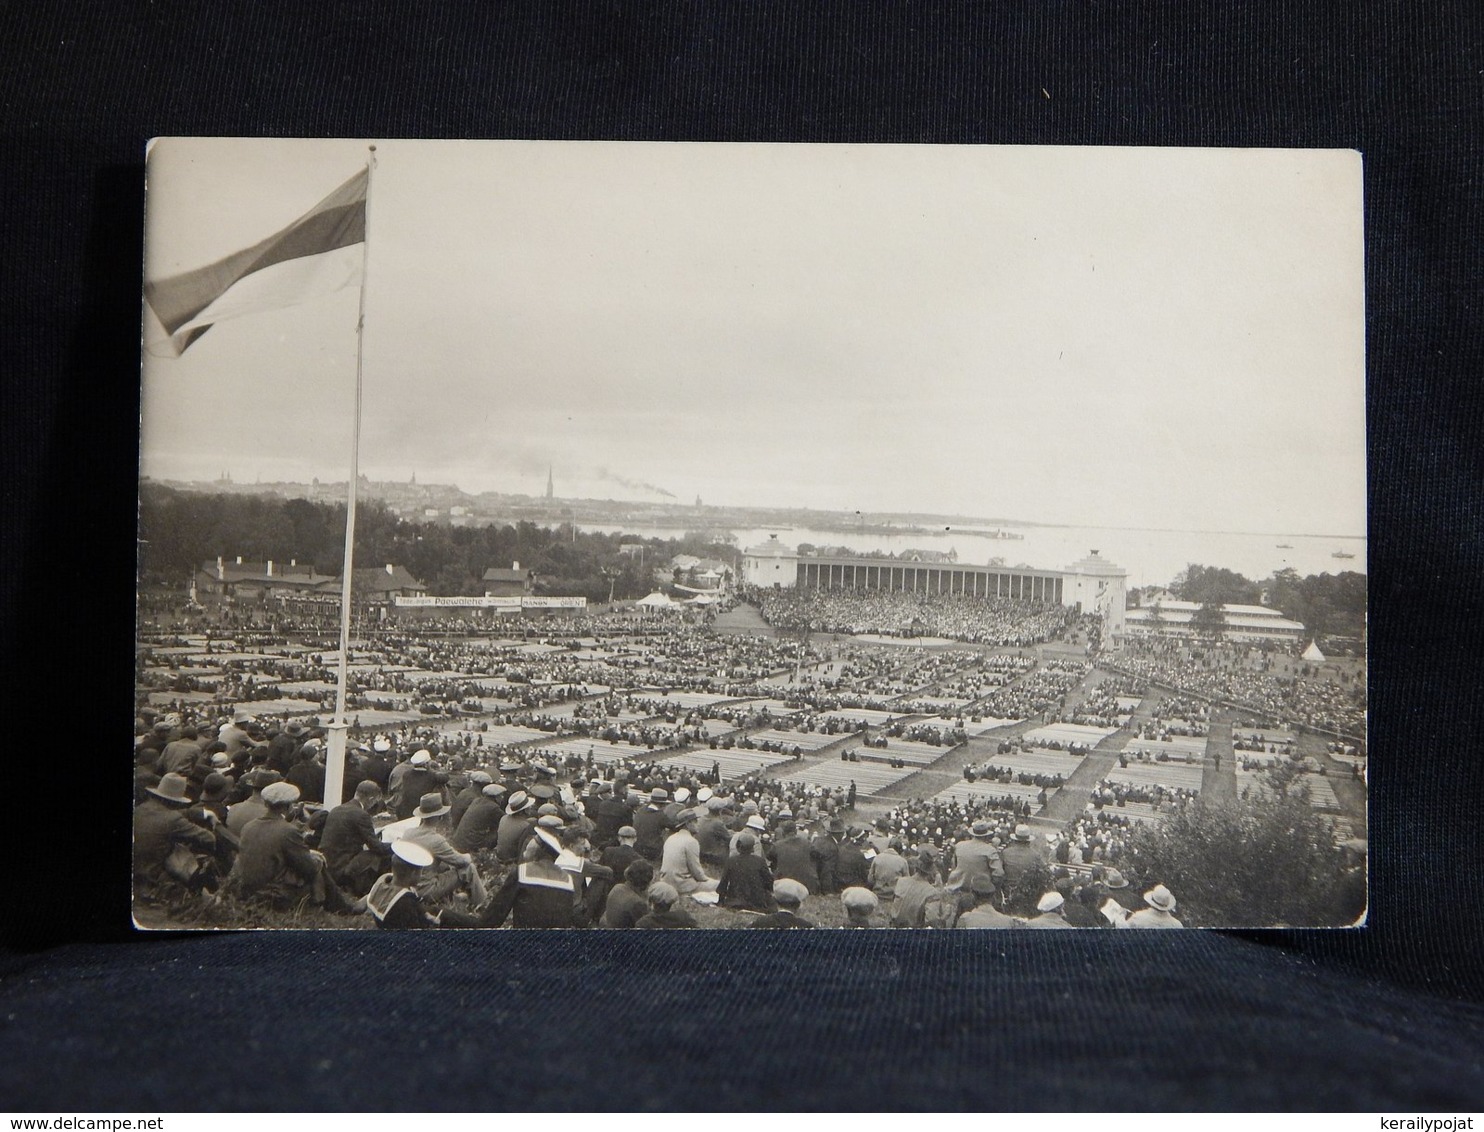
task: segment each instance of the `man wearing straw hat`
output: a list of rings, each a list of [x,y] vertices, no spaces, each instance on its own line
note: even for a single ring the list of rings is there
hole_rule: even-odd
[[[404,838],[422,846],[432,854],[435,864],[427,868],[419,884],[419,895],[426,903],[443,903],[460,889],[466,891],[472,907],[478,908],[487,900],[488,893],[471,856],[460,852],[451,845],[443,832],[451,807],[437,791],[422,796],[413,814],[420,819],[418,826],[404,834]]]
[[[1166,886],[1160,884],[1145,893],[1143,898],[1148,907],[1133,913],[1125,922],[1124,926],[1135,929],[1159,929],[1182,928],[1184,924],[1173,915],[1176,905],[1176,898]]]

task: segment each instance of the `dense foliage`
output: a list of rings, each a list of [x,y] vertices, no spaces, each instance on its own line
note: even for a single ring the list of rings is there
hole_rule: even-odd
[[[1285,617],[1304,624],[1312,637],[1334,636],[1359,639],[1364,635],[1367,606],[1367,576],[1353,571],[1302,576],[1290,567],[1258,583],[1228,569],[1192,564],[1173,579],[1169,588],[1176,598],[1215,608],[1223,604],[1265,604],[1282,612]],[[1219,628],[1213,611],[1202,620],[1208,631]]]
[[[552,529],[534,524],[453,526],[446,523],[404,520],[376,500],[357,504],[355,559],[358,566],[403,565],[437,596],[481,593],[480,580],[486,568],[519,565],[536,572],[540,591],[603,600],[640,597],[654,589],[653,570],[680,552],[732,562],[736,548],[691,534],[681,539],[644,539],[644,559],[619,553],[620,535],[574,531],[569,524]],[[338,577],[342,563],[346,506],[258,495],[189,493],[147,483],[142,486],[140,503],[141,575],[144,582],[183,586],[201,564],[220,557],[311,564],[321,573]],[[637,542],[633,535],[624,535],[622,542]]]
[[[1216,802],[1200,799],[1139,830],[1132,845],[1139,878],[1147,885],[1163,883],[1179,896],[1178,914],[1187,926],[1335,926],[1353,919],[1341,856],[1325,819],[1311,808],[1305,789],[1280,772],[1274,793],[1254,791],[1245,801]]]

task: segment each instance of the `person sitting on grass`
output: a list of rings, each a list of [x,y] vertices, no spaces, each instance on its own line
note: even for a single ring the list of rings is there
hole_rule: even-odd
[[[623,882],[615,886],[609,893],[600,926],[609,929],[627,929],[635,927],[639,920],[648,914],[649,906],[645,895],[654,879],[654,866],[642,858],[636,858],[625,869]]]
[[[263,900],[278,908],[289,908],[303,899],[332,912],[358,911],[365,907],[362,900],[357,908],[349,902],[329,874],[324,857],[306,846],[303,832],[291,818],[292,808],[299,798],[299,789],[288,782],[275,782],[261,788],[261,797],[267,812],[245,825],[240,837],[240,849],[227,886],[233,895],[252,900]]]
[[[808,895],[808,889],[800,882],[787,877],[774,882],[773,895],[779,907],[777,912],[758,917],[748,927],[762,929],[803,929],[816,927],[814,923],[799,916],[798,912]]]
[[[636,922],[634,926],[640,929],[674,929],[695,928],[699,926],[695,918],[685,911],[674,908],[679,899],[679,893],[671,883],[661,880],[653,883],[648,890],[648,901],[651,911]]]
[[[399,930],[445,927],[477,927],[477,917],[455,910],[428,911],[417,894],[416,887],[423,869],[433,864],[434,858],[426,848],[414,842],[399,840],[390,847],[392,871],[378,878],[367,895],[366,905],[378,929]]]
[[[717,890],[722,904],[727,907],[770,914],[778,909],[773,896],[773,877],[764,860],[755,853],[757,838],[751,831],[744,830],[736,837],[737,853],[729,857],[724,866]]]
[[[841,894],[841,902],[847,917],[846,927],[859,929],[875,927],[871,917],[879,906],[879,898],[868,888],[860,886],[852,886],[844,889]]]

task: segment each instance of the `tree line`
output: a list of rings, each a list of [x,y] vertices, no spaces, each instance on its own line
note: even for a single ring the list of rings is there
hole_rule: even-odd
[[[1284,568],[1259,583],[1225,568],[1190,564],[1174,578],[1168,587],[1177,599],[1201,604],[1204,623],[1219,617],[1219,607],[1224,604],[1265,604],[1280,611],[1287,618],[1304,624],[1312,636],[1363,637],[1367,606],[1367,576],[1354,571],[1301,576],[1292,568]]]
[[[681,552],[735,563],[736,547],[693,533],[674,540],[577,531],[569,523],[552,529],[527,522],[462,526],[403,519],[378,500],[358,502],[354,553],[357,568],[395,564],[404,566],[436,596],[482,593],[481,579],[486,568],[519,565],[535,572],[541,592],[585,597],[594,602],[641,597],[654,590],[653,571]],[[258,495],[193,493],[146,482],[141,485],[139,525],[141,582],[152,585],[184,586],[202,565],[219,557],[309,566],[326,575],[339,576],[342,566],[346,505]],[[644,558],[620,552],[620,543],[643,542]]]

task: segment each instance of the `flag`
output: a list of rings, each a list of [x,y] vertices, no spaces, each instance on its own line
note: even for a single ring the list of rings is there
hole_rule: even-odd
[[[151,352],[179,356],[215,323],[258,312],[284,308],[343,289],[360,281],[365,230],[368,171],[364,168],[290,225],[256,244],[209,265],[145,285],[146,319],[145,345]]]

